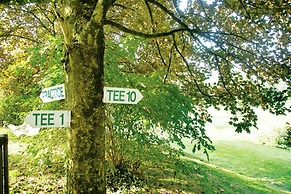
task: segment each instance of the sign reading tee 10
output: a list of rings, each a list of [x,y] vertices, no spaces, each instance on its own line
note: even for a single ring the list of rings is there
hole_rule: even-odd
[[[103,102],[106,103],[110,103],[127,104],[137,104],[143,97],[139,90],[138,89],[122,88],[104,87],[103,94]]]

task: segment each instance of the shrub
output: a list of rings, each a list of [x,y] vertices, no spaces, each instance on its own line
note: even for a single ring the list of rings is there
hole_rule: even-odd
[[[260,142],[265,145],[277,147],[287,149],[291,148],[291,125],[288,123],[287,122],[285,127],[277,128],[276,128],[269,134],[265,134],[260,137]]]
[[[140,170],[141,161],[131,162],[133,161],[125,160],[120,160],[119,163],[114,165],[113,163],[107,162],[107,172],[106,176],[107,180],[107,186],[115,192],[119,190],[129,190],[133,187],[140,187],[143,182],[143,177],[141,168]]]
[[[278,147],[282,148],[286,148],[287,149],[291,147],[291,125],[288,123],[286,123],[286,127],[284,128],[283,129],[276,139],[276,143]]]

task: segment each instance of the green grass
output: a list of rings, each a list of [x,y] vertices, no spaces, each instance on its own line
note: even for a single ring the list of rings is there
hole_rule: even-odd
[[[146,186],[151,187],[144,193],[156,193],[152,191],[160,191],[165,188],[168,193],[189,193],[238,193],[251,194],[256,193],[260,194],[269,193],[278,193],[278,190],[267,187],[263,185],[258,181],[252,180],[247,179],[238,175],[234,173],[224,171],[224,170],[203,164],[196,160],[193,160],[187,157],[180,160],[177,160],[175,164],[168,164],[166,168],[162,170],[160,169],[156,169],[151,171],[152,176],[149,176],[152,182]],[[174,170],[177,174],[176,178],[174,178]]]
[[[265,187],[272,189],[277,190],[277,193],[288,193],[288,191],[291,191],[291,167],[290,163],[291,159],[291,154],[290,150],[285,150],[277,148],[268,147],[240,140],[227,141],[225,140],[218,140],[213,143],[216,147],[216,151],[210,153],[210,161],[208,162],[203,154],[199,153],[193,155],[191,152],[191,148],[190,141],[185,140],[188,149],[186,151],[190,157],[194,157],[199,159],[207,164],[210,164],[225,171],[230,172],[246,180],[258,183]]]
[[[122,193],[166,193],[173,194],[180,193],[189,194],[195,193],[199,194],[226,193],[259,193],[287,193],[290,188],[290,158],[290,151],[265,147],[242,141],[214,141],[217,151],[210,153],[210,162],[206,162],[206,157],[200,153],[195,155],[191,153],[190,141],[186,141],[188,154],[184,157],[177,159],[173,158],[168,160],[162,157],[154,158],[149,158],[149,161],[143,161],[140,171],[142,175],[142,184],[133,191],[125,191]],[[17,138],[6,129],[0,132],[8,132],[9,141],[29,145],[26,151],[9,155],[10,184],[10,189],[11,193],[46,193],[50,192],[55,193],[65,193],[65,172],[62,164],[64,160],[60,154],[53,154],[50,165],[43,164],[39,164],[38,161],[45,161],[46,156],[51,156],[56,148],[61,149],[57,151],[62,153],[61,145],[58,137],[64,135],[62,130],[42,130],[38,136]]]

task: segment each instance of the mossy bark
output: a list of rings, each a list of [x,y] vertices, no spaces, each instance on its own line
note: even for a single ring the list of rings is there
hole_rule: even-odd
[[[102,101],[103,85],[103,62],[101,50],[96,48],[88,47],[85,45],[76,45],[70,52],[70,62],[72,64],[68,73],[69,105],[72,115],[71,128],[68,129],[68,142],[69,146],[68,153],[68,190],[71,193],[105,193],[105,163],[105,141],[104,118],[104,110]],[[100,37],[102,39],[102,30],[99,31]]]
[[[67,98],[69,107],[72,112],[71,126],[68,130],[68,161],[67,165],[68,175],[68,181],[67,185],[68,193],[78,194],[81,193],[106,193],[105,164],[105,135],[104,118],[105,120],[104,106],[102,100],[103,96],[104,52],[105,48],[104,41],[104,27],[103,23],[105,16],[105,5],[109,6],[108,1],[99,1],[94,2],[70,1],[64,1],[61,22],[67,53],[66,67],[67,77]]]

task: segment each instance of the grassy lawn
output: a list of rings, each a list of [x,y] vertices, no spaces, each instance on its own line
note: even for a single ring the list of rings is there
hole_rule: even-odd
[[[258,144],[258,139],[263,133],[268,133],[278,127],[282,127],[291,118],[284,116],[275,116],[259,109],[255,109],[259,117],[258,124],[259,130],[253,129],[251,134],[244,133],[240,134],[234,133],[235,129],[227,125],[228,120],[230,115],[224,111],[211,110],[214,116],[213,123],[207,126],[207,133],[213,141],[214,146],[216,147],[216,151],[209,153],[210,157],[210,161],[208,162],[205,156],[201,153],[196,153],[193,155],[191,151],[192,147],[189,140],[185,139],[184,142],[187,148],[185,150],[189,157],[198,159],[206,165],[214,167],[238,176],[246,180],[257,183],[268,188],[277,190],[277,193],[291,193],[291,167],[290,163],[291,159],[291,150],[287,150],[271,147],[269,147]]]
[[[190,157],[184,157],[178,161],[174,164],[168,164],[166,168],[157,170],[157,169],[151,171],[150,173],[149,180],[153,182],[146,185],[152,189],[147,189],[145,193],[194,193],[201,194],[224,193],[230,194],[234,193],[255,194],[261,194],[272,193],[276,194],[281,192],[277,189],[270,188],[266,186],[259,181],[250,179],[240,176],[235,173],[224,170],[220,168],[211,166]],[[177,174],[176,178],[172,175],[174,170]],[[164,190],[168,192],[160,192]]]
[[[220,139],[215,139],[214,144],[217,150],[214,152],[210,153],[210,162],[206,161],[206,157],[200,153],[193,155],[191,152],[190,140],[184,140],[187,145],[186,156],[179,159],[175,159],[162,161],[158,164],[152,165],[150,161],[144,161],[141,168],[142,182],[140,186],[135,190],[119,192],[122,193],[161,193],[173,194],[180,193],[189,194],[195,193],[199,194],[218,193],[260,193],[290,193],[291,187],[290,180],[291,173],[290,164],[291,156],[290,151],[262,146],[242,140],[233,139],[232,141],[228,141]],[[51,140],[56,139],[64,132],[61,130],[47,131],[36,136],[24,138],[17,138],[6,129],[2,129],[1,132],[8,133],[10,143],[17,143],[14,145],[24,145],[30,143],[29,149],[31,154],[25,154],[22,149],[16,153],[11,144],[9,152],[10,186],[11,193],[65,193],[65,173],[62,164],[63,159],[61,155],[55,155],[51,165],[46,165],[45,160],[46,156],[52,155],[52,150],[43,149],[43,147],[50,147],[46,144],[52,144]],[[45,162],[43,164],[38,163],[39,159]],[[61,148],[57,140],[56,147]],[[34,151],[39,154],[33,156]]]
[[[192,149],[191,141],[186,139],[183,141],[186,145],[186,150],[187,156],[193,159],[199,159],[195,161],[207,166],[224,172],[249,182],[249,184],[255,184],[259,188],[267,188],[267,191],[260,191],[263,193],[291,193],[291,167],[290,163],[291,159],[291,150],[287,150],[278,148],[264,146],[256,143],[261,134],[271,131],[278,127],[282,127],[288,121],[290,121],[290,117],[284,116],[275,116],[260,109],[255,109],[259,117],[258,124],[259,130],[254,129],[251,134],[244,133],[240,134],[234,133],[235,129],[227,125],[229,114],[223,111],[210,110],[214,116],[213,123],[207,126],[207,133],[211,138],[216,149],[214,152],[209,153],[210,157],[210,161],[208,161],[205,155],[201,153],[196,153],[193,155],[191,151]],[[230,179],[225,182],[232,182],[232,180]]]
[[[291,167],[290,163],[291,159],[291,154],[290,150],[283,150],[283,149],[267,147],[240,140],[231,141],[227,141],[223,140],[215,141],[216,151],[210,153],[210,162],[207,161],[205,155],[198,153],[194,155],[191,152],[190,141],[184,140],[187,145],[188,149],[185,151],[189,154],[188,156],[197,158],[209,165],[237,175],[245,179],[254,181],[259,182],[267,187],[278,190],[278,192],[283,192],[288,193],[288,191],[291,191]]]

